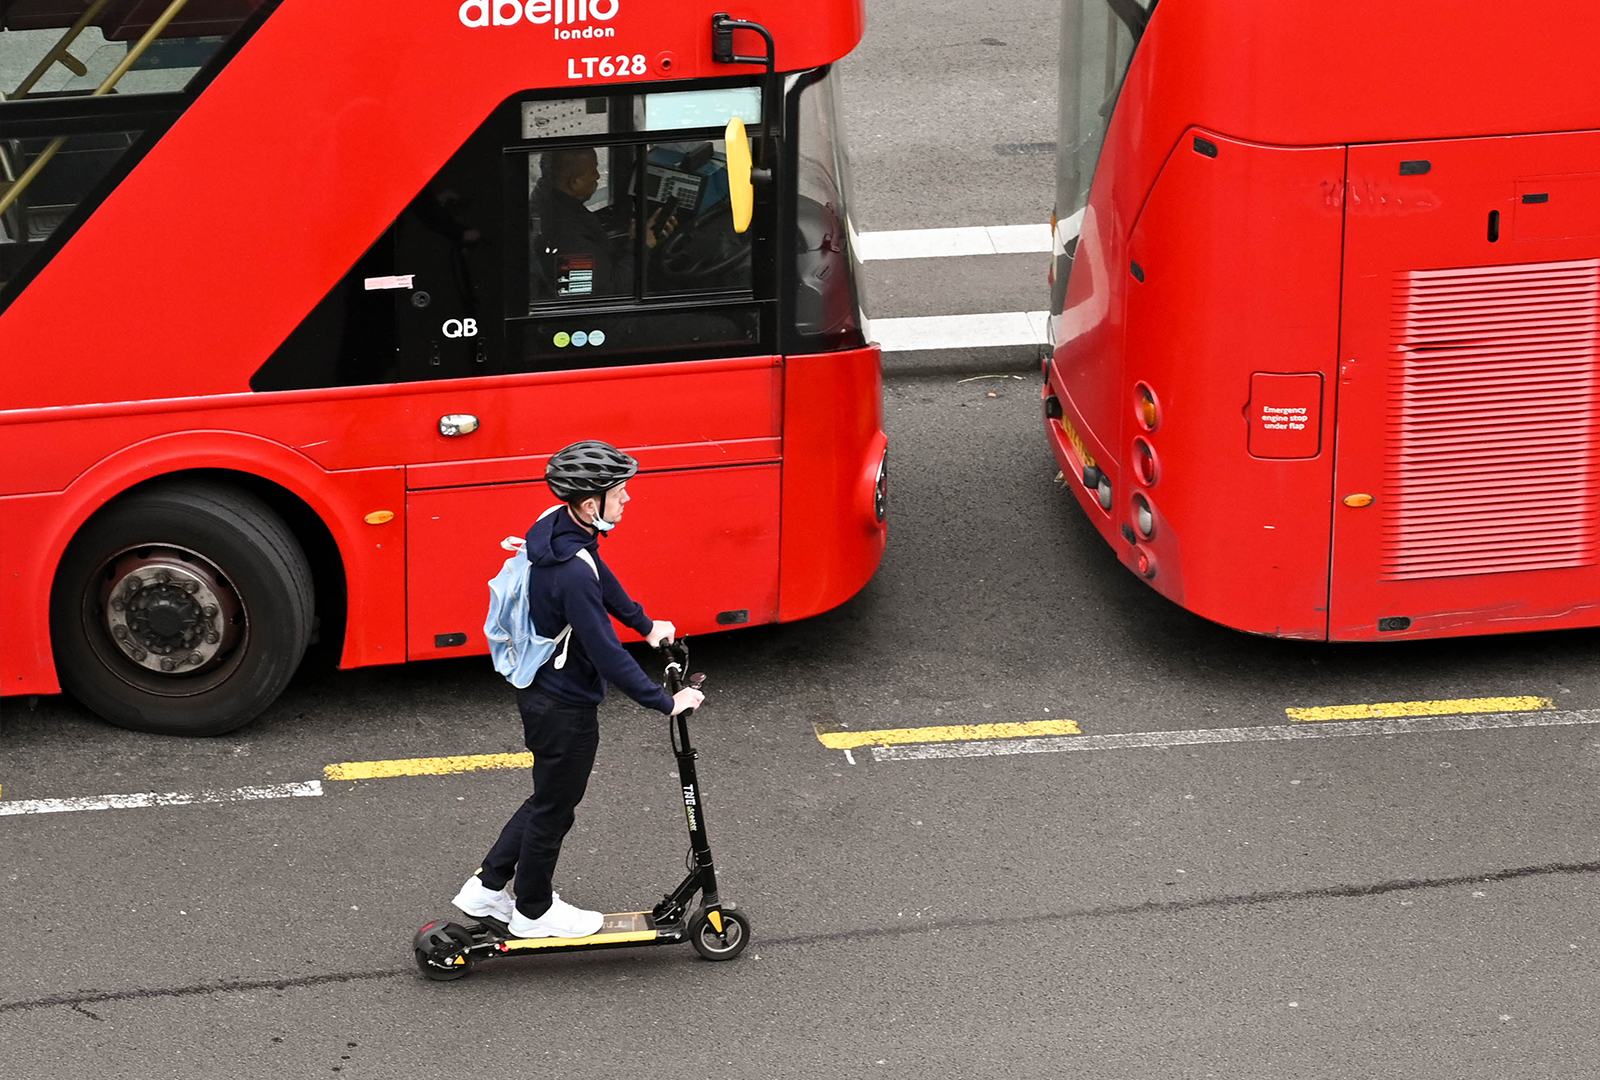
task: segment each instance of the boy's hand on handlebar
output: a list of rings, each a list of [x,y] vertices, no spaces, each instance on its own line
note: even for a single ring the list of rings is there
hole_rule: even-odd
[[[697,689],[686,687],[677,692],[673,697],[674,706],[671,715],[676,716],[687,710],[697,708],[703,703],[705,696],[703,692]]]
[[[676,639],[676,630],[674,624],[668,621],[655,620],[649,633],[646,638],[648,645],[653,648],[659,648],[665,643],[670,643]]]

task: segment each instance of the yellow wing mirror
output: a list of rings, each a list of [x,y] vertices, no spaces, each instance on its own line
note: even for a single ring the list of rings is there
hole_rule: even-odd
[[[744,122],[738,117],[733,117],[726,126],[725,139],[730,206],[734,231],[741,234],[747,231],[752,220],[753,208],[752,160]]]

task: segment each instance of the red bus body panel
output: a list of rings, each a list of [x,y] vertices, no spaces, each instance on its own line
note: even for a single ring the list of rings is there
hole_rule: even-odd
[[[548,454],[579,438],[603,438],[636,454],[642,466],[624,527],[606,541],[606,556],[654,616],[673,619],[684,633],[806,617],[847,600],[875,571],[885,542],[870,490],[883,450],[880,359],[876,346],[817,357],[760,357],[322,390],[250,393],[249,378],[495,107],[521,90],[749,74],[759,69],[711,62],[711,17],[723,3],[619,1],[610,39],[554,39],[549,25],[465,26],[459,1],[287,0],[0,317],[0,461],[0,694],[58,692],[49,639],[49,595],[55,568],[77,528],[110,499],[149,478],[202,468],[259,476],[305,503],[330,530],[342,564],[348,609],[341,664],[346,667],[487,651],[481,630],[489,580],[504,556],[497,541],[523,532],[550,500],[541,480]],[[863,33],[863,0],[803,6],[756,0],[733,12],[773,30],[780,71],[820,66],[847,54]],[[645,55],[644,74],[587,77],[584,56]],[[438,418],[455,412],[479,416],[482,428],[463,438],[442,437]],[[760,38],[738,32],[737,52],[760,53]]]
[[[215,81],[96,211],[92,227],[80,229],[0,318],[0,337],[11,357],[50,357],[49,367],[11,363],[0,366],[0,402],[10,409],[228,393],[247,390],[247,380],[497,105],[514,93],[537,87],[571,88],[575,94],[597,85],[752,73],[756,66],[711,63],[711,16],[726,6],[720,2],[617,0],[620,13],[605,25],[617,35],[602,41],[552,41],[552,27],[527,24],[468,28],[459,17],[460,0],[339,0],[285,0]],[[767,25],[777,39],[779,70],[828,64],[853,48],[864,26],[862,1],[805,6],[761,0],[741,8],[744,17]],[[626,78],[569,78],[568,59],[607,54],[648,56],[649,72]],[[748,56],[761,39],[740,33],[735,45]],[[107,274],[106,267],[138,267],[138,273]]]
[[[799,619],[834,607],[859,590],[880,562],[886,532],[872,511],[872,486],[883,450],[880,359],[876,347],[817,356],[745,358],[388,386],[148,403],[132,410],[97,405],[27,422],[0,423],[0,460],[36,460],[61,490],[42,494],[8,493],[0,501],[6,536],[0,547],[0,605],[9,628],[0,643],[8,693],[55,693],[48,634],[48,597],[55,566],[75,530],[107,500],[143,480],[188,469],[223,469],[263,477],[302,499],[329,526],[344,564],[350,608],[341,664],[345,667],[487,651],[482,631],[487,582],[505,556],[497,542],[522,532],[551,500],[541,480],[549,453],[596,430],[642,462],[625,526],[606,542],[606,556],[650,612],[673,619],[685,634],[716,631],[720,613],[743,610],[749,623]],[[478,414],[484,426],[466,438],[441,437],[437,418],[452,413]],[[796,550],[780,587],[780,538]],[[435,636],[466,633],[466,645],[439,646]],[[382,510],[394,519],[370,526],[365,516]]]
[[[858,592],[872,575],[884,551],[887,531],[874,512],[874,489],[886,446],[883,425],[880,352],[876,348],[789,358],[786,370],[784,483],[782,513],[784,562],[779,595],[780,620],[790,621],[833,608]]]
[[[1582,291],[1600,254],[1600,128],[1600,10],[1582,8],[1539,19],[1498,0],[1401,7],[1369,0],[1334,7],[1227,0],[1162,0],[1131,62],[1092,182],[1044,390],[1047,434],[1075,495],[1124,563],[1182,606],[1232,628],[1286,637],[1345,640],[1490,632],[1600,624],[1600,517],[1595,476],[1600,430],[1593,337]],[[1446,342],[1400,347],[1398,288],[1415,277],[1418,297],[1468,285],[1513,309],[1516,290],[1564,289],[1570,303],[1500,321],[1494,334],[1538,333],[1560,319],[1562,338],[1509,374],[1478,357],[1479,369],[1426,366]],[[1517,556],[1491,566],[1482,523],[1522,536]],[[1078,478],[1091,462],[1111,479],[1115,501],[1108,512]],[[1417,462],[1464,455],[1474,470],[1443,482]],[[1134,476],[1134,440],[1143,439],[1158,463],[1154,484]],[[1160,423],[1146,432],[1136,406],[1141,384],[1156,395]],[[1137,533],[1136,491],[1150,502],[1154,527],[1148,540]],[[1548,421],[1543,428],[1507,404],[1514,395]],[[1503,239],[1487,240],[1489,210],[1501,210]],[[1429,161],[1427,174],[1401,175],[1400,161]],[[1351,493],[1375,496],[1364,509],[1340,501]],[[1504,284],[1505,265],[1530,268]]]
[[[1600,209],[1600,132],[1352,147],[1345,247],[1345,315],[1337,491],[1374,495],[1371,506],[1341,507],[1335,517],[1331,633],[1336,638],[1365,636],[1379,619],[1408,618],[1411,624],[1385,636],[1478,633],[1600,622]],[[1400,160],[1429,160],[1427,175],[1399,176]],[[1500,214],[1500,241],[1486,242],[1489,210]]]

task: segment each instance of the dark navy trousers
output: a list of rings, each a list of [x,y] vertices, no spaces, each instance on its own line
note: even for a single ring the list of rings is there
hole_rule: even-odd
[[[532,774],[535,790],[510,819],[483,863],[478,877],[487,889],[500,890],[514,879],[518,910],[527,918],[540,918],[551,905],[552,878],[564,838],[574,822],[575,809],[584,796],[598,747],[597,706],[560,702],[532,686],[517,691],[517,703],[523,720],[526,746],[534,755]]]

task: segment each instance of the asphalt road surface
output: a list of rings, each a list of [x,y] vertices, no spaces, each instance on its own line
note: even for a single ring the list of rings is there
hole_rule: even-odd
[[[725,893],[754,919],[754,944],[735,963],[703,963],[686,947],[520,958],[483,965],[460,983],[423,982],[408,954],[414,928],[439,915],[529,786],[520,769],[336,782],[329,763],[521,751],[510,692],[482,659],[350,672],[307,671],[261,720],[224,739],[184,742],[116,731],[62,699],[5,703],[0,745],[0,803],[143,792],[225,793],[320,781],[320,795],[0,817],[0,904],[7,938],[0,984],[0,1077],[636,1077],[1533,1078],[1591,1077],[1595,1060],[1600,736],[1595,631],[1342,648],[1241,636],[1183,613],[1122,569],[1061,487],[1038,421],[1038,374],[970,355],[955,369],[890,377],[885,412],[892,449],[891,541],[880,572],[857,598],[820,618],[695,640],[711,697],[695,722],[707,820]],[[1049,212],[1049,158],[1015,148],[1054,139],[1054,7],[871,1],[869,39],[846,67],[861,228],[874,230],[1036,222]],[[603,707],[600,761],[558,871],[558,887],[581,905],[648,908],[682,874],[682,807],[661,717],[618,700]],[[884,316],[1042,307],[1042,256],[875,264],[873,310]],[[1291,722],[1286,708],[1505,697],[1548,698],[1549,708],[1422,721]],[[825,745],[862,730],[1025,723],[1082,736],[952,739],[934,756]]]

